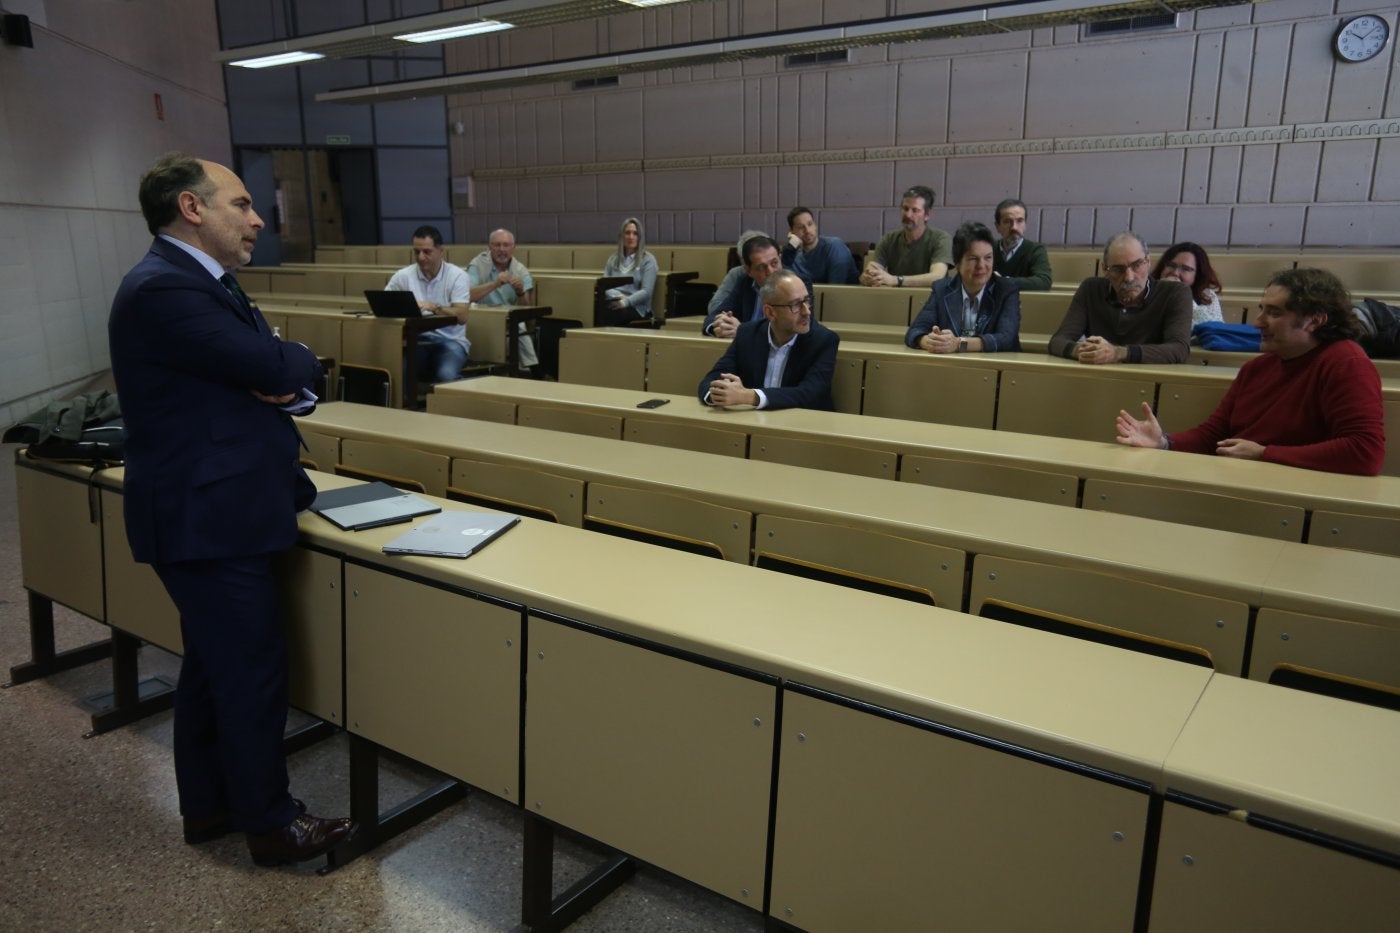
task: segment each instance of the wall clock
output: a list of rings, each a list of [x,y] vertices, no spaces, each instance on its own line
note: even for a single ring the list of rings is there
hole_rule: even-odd
[[[1366,14],[1344,21],[1333,38],[1333,50],[1336,57],[1343,62],[1358,63],[1372,59],[1384,49],[1390,36],[1390,28],[1387,20],[1377,15]]]

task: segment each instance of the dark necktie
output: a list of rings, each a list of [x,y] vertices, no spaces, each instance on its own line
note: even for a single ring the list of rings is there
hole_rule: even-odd
[[[243,311],[251,317],[251,303],[245,292],[242,290],[235,277],[226,272],[219,280],[239,304]]]

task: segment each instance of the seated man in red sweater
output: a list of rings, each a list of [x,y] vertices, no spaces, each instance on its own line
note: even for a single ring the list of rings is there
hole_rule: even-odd
[[[1359,328],[1345,287],[1335,275],[1323,270],[1297,268],[1275,274],[1266,288],[1255,323],[1261,334],[1261,355],[1244,365],[1214,413],[1199,427],[1167,435],[1145,402],[1141,421],[1122,411],[1116,420],[1119,444],[1170,449],[1271,462],[1324,471],[1369,475],[1379,474],[1385,454],[1380,376],[1354,338]]]

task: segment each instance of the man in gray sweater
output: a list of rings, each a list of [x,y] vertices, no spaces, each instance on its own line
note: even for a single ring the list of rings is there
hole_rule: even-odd
[[[1049,353],[1088,364],[1135,363],[1179,363],[1187,361],[1192,321],[1192,300],[1189,288],[1174,281],[1151,281],[1148,247],[1136,233],[1122,232],[1110,238],[1103,253],[1106,276],[1085,278],[1076,292],[1060,326],[1050,340]]]

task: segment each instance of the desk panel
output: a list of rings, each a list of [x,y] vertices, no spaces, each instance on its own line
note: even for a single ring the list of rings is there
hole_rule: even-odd
[[[281,587],[283,612],[288,644],[289,688],[291,705],[338,726],[344,726],[344,692],[341,563],[338,557],[304,548],[296,548],[277,557],[277,571]]]
[[[134,562],[127,540],[123,510],[123,497],[118,493],[103,489],[101,496],[107,623],[113,627],[178,655],[184,654],[179,613],[151,565]]]
[[[704,546],[711,554],[716,548],[724,559],[741,563],[749,563],[753,529],[753,516],[750,512],[703,501],[691,495],[679,495],[652,490],[594,482],[588,485],[585,520],[600,522],[623,531],[637,531],[657,535],[684,543]]]
[[[1079,498],[1079,477],[1069,474],[1034,470],[994,463],[906,454],[901,459],[900,480],[934,486],[1075,507]]]
[[[1148,820],[1149,794],[862,711],[788,691],[784,700],[770,914],[813,933],[865,930],[1025,930],[1130,931]]]
[[[914,314],[920,309],[927,295],[919,291],[918,302],[910,311],[915,295],[912,290],[881,288],[870,288],[857,285],[818,285],[816,290],[819,301],[818,318],[824,323],[831,321],[861,324],[896,325],[908,328]]]
[[[387,483],[399,478],[420,482],[428,494],[439,497],[445,497],[450,472],[448,455],[428,452],[395,444],[347,438],[341,442],[341,463],[348,467],[382,476]]]
[[[610,337],[591,333],[577,339],[566,331],[559,345],[559,381],[563,383],[589,385],[625,389],[644,390],[646,386],[647,357],[645,341],[623,337]],[[697,384],[703,371],[695,377]]]
[[[1301,541],[1305,523],[1305,511],[1302,507],[1259,501],[1241,496],[1091,478],[1085,481],[1082,508],[1111,512],[1296,542]]]
[[[945,366],[929,360],[871,360],[867,362],[863,413],[873,416],[983,428],[991,428],[996,424],[998,373],[994,366],[981,367]]]
[[[1120,410],[1138,411],[1142,402],[1153,403],[1157,384],[1150,378],[1096,378],[1091,375],[1073,375],[1060,372],[1020,370],[1002,372],[996,430],[1113,442],[1115,421]]]
[[[751,438],[749,455],[750,459],[886,479],[895,479],[898,458],[894,450],[882,449],[787,436],[769,435]]]
[[[46,464],[41,467],[30,467],[21,459],[16,462],[15,471],[23,586],[95,620],[104,621],[102,528],[96,490],[90,490],[86,482],[86,471],[63,475],[63,466]]]
[[[1167,432],[1186,430],[1201,424],[1215,411],[1229,387],[1229,383],[1221,384],[1188,383],[1164,381],[1158,385],[1156,416]],[[1143,417],[1140,409],[1129,411],[1136,417]]]
[[[655,393],[695,396],[701,381],[723,355],[728,345],[725,341],[704,337],[705,342],[657,338],[648,342],[646,390]]]
[[[314,463],[315,469],[325,472],[334,472],[336,464],[340,462],[340,436],[325,434],[310,429],[305,425],[300,425],[301,436],[307,447],[302,456]]]
[[[1393,930],[1400,913],[1400,871],[1249,825],[1229,814],[1214,814],[1168,801],[1164,808],[1151,908],[1150,933],[1199,933],[1206,930],[1257,930],[1272,933],[1315,933],[1333,931],[1386,933]]]
[[[841,525],[759,514],[756,519],[754,545],[756,564],[769,557],[824,573],[834,573],[849,578],[856,588],[867,588],[861,584],[871,584],[878,589],[897,589],[914,599],[926,598],[939,607],[959,611],[963,605],[966,551]]]
[[[454,457],[451,468],[451,486],[494,500],[502,506],[517,504],[552,513],[555,521],[577,527],[582,526],[585,494],[584,482],[580,479],[513,464],[492,463]]]
[[[304,344],[320,357],[333,359],[339,362],[343,360],[342,329],[343,321],[323,315],[286,313],[287,325],[282,332],[284,339]]]
[[[1251,655],[1249,679],[1268,682],[1280,667],[1343,682],[1353,682],[1365,688],[1385,691],[1400,697],[1400,630],[1390,627],[1343,620],[1264,607],[1258,613]]]
[[[613,439],[621,439],[623,420],[621,416],[521,401],[517,406],[517,424],[525,426]]]
[[[672,448],[743,458],[748,455],[748,434],[742,431],[705,427],[691,423],[663,421],[641,418],[628,418],[624,426],[624,440]]]
[[[1308,543],[1325,546],[1367,551],[1400,557],[1400,519],[1358,515],[1322,510],[1314,510],[1309,528]]]
[[[575,830],[756,909],[762,908],[778,688],[730,669],[718,669],[532,616],[527,622],[529,641],[525,753],[528,784],[524,805],[536,815]]]
[[[520,803],[521,609],[492,603],[461,593],[354,564],[346,564],[345,648],[347,729],[513,803]],[[407,568],[433,558],[407,558],[392,565]]]
[[[978,554],[974,560],[968,613],[979,616],[987,603],[1038,610],[1066,623],[1068,629],[1088,629],[1108,634],[1125,633],[1129,638],[1165,647],[1184,648],[1205,652],[1215,670],[1239,676],[1243,671],[1250,605],[1081,569],[1048,565]]]
[[[504,424],[515,424],[517,420],[517,405],[513,400],[442,391],[440,387],[435,387],[434,391],[427,396],[427,410],[431,413]]]

